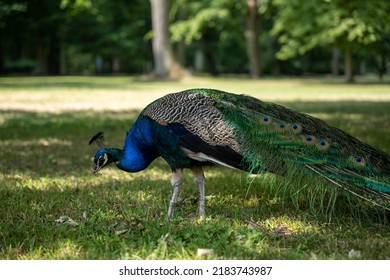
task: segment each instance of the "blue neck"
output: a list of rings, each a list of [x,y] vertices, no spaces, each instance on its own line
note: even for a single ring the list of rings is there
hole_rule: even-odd
[[[130,172],[137,172],[145,169],[154,159],[158,157],[156,150],[153,144],[151,129],[151,124],[149,120],[143,117],[139,117],[135,123],[134,123],[125,140],[123,152],[123,156],[116,163],[117,167],[125,171]]]

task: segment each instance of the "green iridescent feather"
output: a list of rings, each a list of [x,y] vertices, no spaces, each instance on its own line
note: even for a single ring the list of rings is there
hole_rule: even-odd
[[[219,109],[229,123],[234,129],[242,148],[243,160],[249,172],[268,171],[284,175],[288,175],[292,169],[296,172],[318,175],[339,186],[355,194],[364,198],[365,194],[374,194],[390,201],[390,157],[385,153],[369,145],[364,143],[344,132],[328,125],[323,121],[308,115],[300,113],[276,104],[264,102],[249,96],[241,95],[235,95],[220,91],[204,89],[195,91],[214,99],[215,107]],[[298,165],[298,168],[291,168],[292,165]]]

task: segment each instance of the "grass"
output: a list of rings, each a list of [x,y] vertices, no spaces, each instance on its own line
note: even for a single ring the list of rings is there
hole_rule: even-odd
[[[105,131],[108,145],[121,147],[126,132],[142,108],[152,100],[167,93],[195,87],[210,87],[234,92],[251,94],[264,100],[276,102],[321,118],[390,154],[390,88],[388,82],[376,83],[367,79],[352,85],[345,85],[338,79],[267,79],[255,81],[234,77],[212,78],[195,78],[177,82],[150,82],[138,77],[29,77],[25,78],[0,78],[0,259],[198,259],[197,248],[213,248],[212,259],[348,259],[350,250],[360,251],[356,258],[367,259],[390,259],[389,220],[379,211],[339,192],[329,192],[312,200],[312,191],[307,187],[297,194],[297,185],[284,195],[276,186],[285,184],[282,179],[269,175],[248,176],[244,173],[220,168],[206,169],[207,217],[202,219],[197,218],[198,195],[191,176],[186,176],[180,198],[182,202],[174,219],[168,221],[165,217],[171,192],[169,167],[161,160],[157,160],[144,172],[128,174],[111,167],[104,170],[97,176],[92,175],[92,158],[96,148],[86,145],[89,138],[99,130]],[[330,211],[320,211],[319,205],[331,203]]]

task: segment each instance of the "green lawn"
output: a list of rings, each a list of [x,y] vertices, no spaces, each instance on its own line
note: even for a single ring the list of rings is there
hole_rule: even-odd
[[[390,153],[390,82],[377,83],[367,78],[349,86],[336,79],[267,79],[254,81],[236,77],[212,78],[193,78],[178,82],[154,82],[138,77],[28,77],[24,78],[0,78],[0,259],[197,259],[197,248],[213,249],[212,259],[348,259],[350,250],[360,251],[356,257],[363,259],[390,259],[389,217],[379,210],[328,186],[329,191],[309,189],[314,184],[302,186],[292,183],[291,190],[284,191],[276,186],[290,184],[271,174],[253,176],[221,168],[206,169],[207,217],[201,220],[197,218],[198,196],[192,176],[187,172],[180,198],[182,202],[174,219],[167,221],[166,214],[172,190],[170,183],[170,168],[161,160],[157,160],[145,171],[134,174],[123,173],[113,166],[104,170],[97,176],[92,174],[93,165],[92,160],[96,147],[87,145],[88,139],[98,131],[105,131],[107,146],[122,147],[125,134],[141,109],[151,101],[167,93],[197,87],[215,88],[232,92],[250,94],[261,99],[278,103],[318,117],[370,144]]]

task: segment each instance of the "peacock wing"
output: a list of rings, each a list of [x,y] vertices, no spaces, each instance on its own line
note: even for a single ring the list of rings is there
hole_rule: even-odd
[[[173,136],[175,146],[180,147],[181,151],[191,159],[201,162],[209,162],[237,169],[243,169],[242,164],[242,153],[240,145],[236,139],[235,131],[225,119],[223,115],[214,105],[214,101],[208,97],[199,93],[190,91],[166,95],[147,106],[141,114],[154,122],[159,135],[165,135],[166,139],[161,140],[165,142]],[[160,143],[165,145],[168,143]]]

